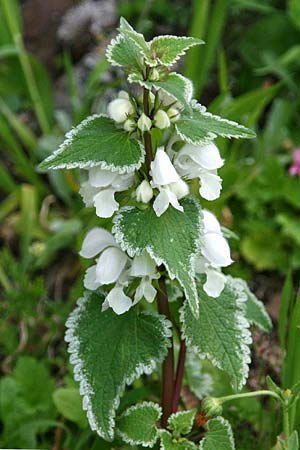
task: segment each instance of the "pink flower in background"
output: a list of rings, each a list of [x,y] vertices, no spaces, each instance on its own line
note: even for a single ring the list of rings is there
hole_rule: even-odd
[[[289,173],[292,175],[296,175],[300,176],[300,149],[295,149],[293,153],[293,163],[290,167],[289,169]]]

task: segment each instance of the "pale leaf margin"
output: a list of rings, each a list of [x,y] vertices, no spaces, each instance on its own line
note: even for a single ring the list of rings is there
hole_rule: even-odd
[[[214,418],[209,420],[207,424],[208,432],[209,434],[211,422],[218,422],[223,426],[227,433],[230,442],[231,448],[230,450],[235,450],[235,444],[232,429],[229,422],[221,416],[218,416]],[[201,441],[200,443],[199,450],[205,450],[205,441],[210,438],[208,437],[204,437]]]
[[[197,38],[185,36],[163,35],[159,36],[156,36],[149,42],[151,50],[152,45],[156,43],[158,41],[163,41],[161,40],[167,41],[167,40],[175,42],[175,40],[187,41],[187,43],[185,47],[179,52],[177,54],[169,63],[163,62],[158,56],[157,59],[161,65],[168,67],[172,66],[174,64],[179,60],[181,56],[184,56],[189,49],[195,46],[200,45],[206,43],[202,40]]]
[[[135,209],[135,206],[126,206],[121,208],[113,218],[113,222],[112,233],[123,251],[127,252],[130,257],[139,256],[146,250],[150,256],[155,262],[157,266],[164,265],[171,280],[176,279],[179,283],[183,290],[185,296],[190,306],[191,304],[185,287],[178,277],[171,269],[167,261],[157,256],[152,246],[146,246],[142,249],[132,247],[126,240],[120,223],[122,219],[123,214]],[[191,254],[189,264],[187,270],[191,274],[192,284],[192,289],[194,293],[194,299],[199,299],[196,282],[195,261],[196,257],[200,254],[201,250],[202,239],[201,238],[203,234],[203,216],[200,203],[193,198],[188,199],[194,203],[198,210],[198,234],[199,238],[195,246],[195,252]],[[199,313],[199,306],[193,313],[197,318]]]
[[[220,121],[221,123],[225,123],[231,126],[233,126],[241,130],[241,134],[239,135],[227,133],[216,133],[211,131],[207,131],[207,137],[203,139],[192,139],[180,131],[176,122],[175,127],[176,131],[183,141],[195,145],[202,145],[210,142],[215,139],[219,136],[226,138],[255,138],[256,136],[255,132],[253,132],[253,135],[247,137],[245,134],[245,131],[250,130],[249,129],[238,123],[211,113],[207,111],[206,107],[200,104],[196,100],[192,100],[190,105],[192,109],[198,111],[204,116],[209,117],[213,117],[216,121]],[[178,121],[180,126],[180,118]],[[191,116],[186,118],[188,120]],[[181,119],[184,120],[185,118]]]
[[[189,427],[189,431],[184,434],[188,434],[191,430],[193,426],[197,410],[196,408],[192,408],[192,409],[185,411],[178,411],[175,413],[171,414],[171,415],[168,419],[169,430],[170,429],[175,431],[177,425],[176,421],[182,417],[184,418],[187,417],[189,421],[188,423]]]
[[[128,77],[128,83],[136,83],[143,87],[149,89],[152,87],[157,90],[161,90],[168,95],[174,99],[174,101],[178,101],[182,105],[183,109],[185,107],[189,108],[189,104],[193,96],[193,90],[194,92],[193,84],[191,80],[176,72],[172,72],[168,75],[176,75],[177,78],[182,80],[184,87],[184,91],[183,95],[185,99],[186,104],[182,104],[181,100],[179,100],[176,96],[172,94],[162,86],[158,86],[157,83],[163,83],[163,80],[155,81],[146,81],[140,78],[140,76],[136,74],[130,74]]]
[[[227,280],[227,284],[236,292],[236,303],[235,322],[237,327],[240,332],[240,338],[243,355],[241,377],[240,383],[236,387],[240,391],[247,381],[249,370],[249,365],[251,361],[251,357],[250,344],[252,344],[252,337],[249,329],[250,325],[244,314],[245,308],[245,303],[247,300],[247,295],[241,287],[234,284],[229,280]],[[184,319],[184,306],[182,306],[179,312],[180,316],[180,320],[182,327],[181,331],[182,333],[182,337],[186,342],[189,349],[197,354],[200,359],[209,359],[213,365],[224,372],[224,370],[218,360],[214,356],[207,352],[199,350],[198,346],[193,345],[186,332],[186,322]]]
[[[109,170],[113,172],[117,172],[120,174],[131,173],[140,168],[144,161],[145,155],[145,150],[143,146],[140,141],[136,140],[140,148],[141,152],[141,156],[138,162],[130,165],[124,166],[117,166],[113,164],[108,164],[104,161],[96,161],[90,160],[87,164],[87,162],[82,163],[56,164],[47,168],[47,170],[56,169],[70,169],[75,168],[88,169],[92,167],[99,167],[100,169]],[[42,164],[51,162],[56,156],[64,152],[65,149],[71,144],[73,140],[80,132],[88,124],[94,120],[102,117],[109,118],[107,114],[95,114],[90,116],[83,120],[80,124],[73,128],[65,134],[65,139],[59,147],[49,156],[40,164]],[[40,171],[44,171],[46,169],[41,168]]]
[[[156,410],[157,414],[157,421],[161,417],[162,411],[161,407],[156,403],[152,402],[148,402],[146,401],[132,406],[127,409],[126,410],[119,418],[120,420],[124,417],[128,417],[131,413],[132,412],[147,407],[151,407],[151,408]],[[130,445],[141,445],[144,447],[153,447],[156,442],[158,438],[158,433],[156,433],[156,435],[153,439],[152,441],[137,440],[133,440],[125,433],[116,427],[116,434],[120,436],[124,442]]]
[[[65,340],[68,344],[68,352],[70,355],[70,362],[74,367],[73,371],[75,381],[79,382],[79,390],[80,394],[83,398],[82,403],[83,409],[87,411],[87,418],[91,429],[97,433],[101,437],[107,439],[106,433],[97,422],[97,419],[93,412],[90,396],[94,394],[93,389],[85,376],[84,363],[79,355],[80,343],[79,339],[76,333],[77,325],[81,315],[85,312],[87,303],[90,301],[90,293],[85,291],[84,296],[77,300],[77,306],[67,320],[66,324],[67,330],[65,334]],[[114,432],[116,412],[120,402],[120,398],[125,390],[126,385],[130,385],[136,379],[145,374],[149,375],[156,369],[158,365],[162,363],[166,355],[162,353],[157,360],[152,359],[148,365],[139,364],[130,377],[125,378],[119,387],[118,392],[114,400],[112,409],[108,411],[110,427],[109,434],[111,441],[114,436]],[[143,312],[140,314],[158,317],[161,322],[164,332],[166,348],[170,348],[170,338],[172,334],[171,323],[157,313]]]

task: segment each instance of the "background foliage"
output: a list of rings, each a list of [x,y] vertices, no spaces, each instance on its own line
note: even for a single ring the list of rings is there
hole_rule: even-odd
[[[121,86],[117,70],[109,70],[103,51],[121,14],[150,39],[154,35],[167,33],[191,35],[204,39],[207,44],[191,50],[181,68],[196,86],[196,96],[212,112],[240,122],[256,130],[258,137],[254,141],[217,142],[227,163],[222,170],[223,194],[214,205],[216,213],[227,228],[236,230],[230,235],[236,263],[230,270],[231,274],[245,276],[259,297],[266,302],[275,323],[274,335],[256,334],[249,388],[264,387],[267,372],[283,387],[300,380],[299,348],[300,296],[296,297],[300,264],[300,177],[289,173],[295,148],[300,146],[299,118],[300,52],[300,9],[296,0],[231,0],[201,0],[187,1],[153,0],[62,2],[54,23],[48,25],[49,39],[39,48],[35,42],[43,40],[43,31],[32,21],[35,15],[42,22],[56,2],[44,2],[38,11],[36,1],[0,0],[0,188],[1,192],[0,221],[1,226],[0,287],[0,444],[0,448],[109,449],[109,445],[95,436],[88,428],[76,384],[72,379],[63,338],[65,320],[81,293],[84,262],[76,256],[85,231],[93,225],[94,216],[85,210],[77,193],[80,173],[54,172],[47,177],[36,171],[36,165],[60,143],[65,132],[91,112],[104,112],[108,101]],[[277,412],[271,399],[267,404],[253,398],[250,403],[242,401],[225,408],[225,415],[234,425],[238,449],[266,449],[275,445],[278,428]],[[188,371],[189,391],[191,404],[204,394],[221,395],[230,391],[229,382],[206,362],[193,371],[204,375],[194,378],[192,369]],[[136,381],[135,398],[130,390],[123,399],[124,407],[148,395],[159,395],[157,379],[149,377],[145,386]],[[300,414],[295,411],[296,422],[300,433]]]

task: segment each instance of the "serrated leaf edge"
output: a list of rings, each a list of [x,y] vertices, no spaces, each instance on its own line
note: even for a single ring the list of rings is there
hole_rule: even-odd
[[[253,132],[253,136],[247,136],[242,133],[239,135],[233,135],[226,133],[219,133],[217,134],[211,131],[206,132],[208,134],[207,138],[201,139],[192,139],[187,136],[178,129],[178,122],[180,125],[180,118],[176,124],[175,122],[175,128],[178,134],[182,140],[188,143],[195,145],[200,145],[205,144],[210,142],[219,136],[229,138],[253,138],[257,135]],[[191,100],[191,108],[200,112],[203,116],[210,117],[214,117],[217,121],[229,124],[237,127],[245,131],[243,132],[253,131],[249,129],[238,123],[211,113],[207,111],[206,107],[200,104],[195,100]]]
[[[129,256],[133,258],[134,256],[142,254],[145,249],[158,267],[162,264],[166,267],[168,274],[171,280],[177,279],[184,292],[185,296],[191,306],[191,303],[187,294],[185,287],[172,271],[166,261],[156,256],[154,250],[151,246],[147,246],[143,249],[135,248],[126,242],[124,234],[121,228],[121,221],[124,213],[136,209],[132,206],[125,206],[119,210],[117,214],[113,218],[113,222],[112,233],[123,251],[127,252]],[[194,203],[198,210],[198,232],[199,238],[196,244],[195,252],[191,254],[188,270],[193,280],[192,284],[192,288],[194,292],[194,297],[198,300],[198,293],[195,279],[196,275],[195,270],[195,259],[201,250],[203,227],[203,216],[200,203],[193,198],[188,199]],[[195,317],[198,317],[199,309],[198,301],[197,303],[196,310],[194,310]],[[193,306],[190,307],[193,311]]]
[[[114,66],[121,67],[122,67],[123,69],[124,65],[120,64],[113,58],[112,53],[114,49],[115,46],[119,44],[122,39],[124,40],[124,36],[120,34],[119,34],[114,38],[113,38],[108,46],[107,46],[105,54],[108,61],[110,63]],[[140,51],[140,47],[138,47],[139,52]]]
[[[162,435],[170,435],[172,438],[172,434],[168,432],[168,431],[164,429],[160,429],[159,431],[158,429],[158,435],[160,438],[161,439],[160,444],[160,450],[167,450],[166,448],[163,444],[162,439]],[[195,450],[198,448],[194,442],[188,441],[189,447],[190,445],[190,450],[192,446]]]
[[[249,346],[252,342],[252,337],[249,329],[250,325],[244,314],[245,306],[244,304],[247,300],[247,296],[241,288],[232,284],[230,280],[227,282],[236,293],[237,295],[236,301],[237,307],[235,314],[235,322],[238,328],[241,333],[240,337],[243,358],[242,361],[242,369],[241,373],[242,377],[240,381],[237,385],[237,390],[239,390],[243,387],[247,380],[249,371],[249,365],[251,361],[251,352]],[[185,340],[189,349],[193,351],[202,359],[208,358],[213,365],[223,371],[224,371],[217,359],[216,359],[207,352],[201,352],[197,346],[193,345],[186,333],[186,323],[184,319],[184,312],[185,304],[179,309],[180,321],[182,326],[181,330],[183,339]]]
[[[145,401],[139,404],[134,405],[128,408],[125,412],[120,415],[119,419],[129,416],[132,411],[146,407],[151,407],[156,410],[157,414],[158,413],[156,421],[160,418],[162,413],[162,409],[157,403]],[[142,445],[145,447],[152,447],[158,439],[158,435],[157,432],[155,438],[151,441],[146,441],[138,440],[140,441],[135,441],[130,438],[123,432],[116,427],[116,433],[122,438],[124,442],[129,444],[130,445]]]
[[[196,408],[192,408],[192,409],[185,411],[179,411],[175,413],[172,414],[168,419],[168,425],[170,425],[170,421],[171,419],[175,419],[176,421],[176,418],[187,415],[193,411],[194,413],[194,415],[191,415],[190,422],[190,429],[192,428],[195,417],[197,410]]]
[[[149,43],[151,49],[152,44],[161,38],[168,38],[180,40],[190,40],[191,38],[197,40],[198,42],[195,41],[191,43],[180,52],[177,55],[169,64],[162,62],[160,58],[158,57],[156,58],[162,66],[169,67],[173,65],[179,60],[181,56],[184,56],[187,51],[191,48],[195,46],[200,45],[205,43],[203,40],[191,37],[185,36],[164,35],[160,35],[162,36],[157,36],[152,39]]]
[[[71,163],[67,164],[63,163],[59,164],[55,164],[47,168],[47,170],[54,169],[68,169],[77,168],[86,169],[97,166],[101,169],[109,170],[113,172],[117,172],[121,174],[126,173],[131,173],[139,169],[144,161],[145,155],[145,150],[143,146],[139,140],[135,140],[138,144],[141,151],[141,155],[140,159],[137,163],[125,166],[117,166],[113,164],[108,164],[104,161],[94,161],[92,160],[86,163]],[[95,114],[90,116],[83,120],[80,124],[73,128],[65,135],[65,139],[59,147],[48,157],[43,161],[40,165],[51,162],[57,155],[63,153],[67,146],[71,144],[74,137],[90,122],[98,118],[104,117],[109,118],[107,114]],[[46,170],[41,168],[40,170]]]
[[[90,396],[94,394],[93,390],[84,375],[84,364],[79,355],[80,341],[76,334],[76,326],[90,299],[90,294],[85,291],[84,296],[77,300],[77,306],[67,320],[66,324],[67,330],[65,334],[65,340],[68,344],[68,352],[70,355],[70,362],[74,367],[73,371],[75,380],[79,383],[79,391],[81,396],[83,396],[82,405],[83,403],[83,409],[87,411],[87,415],[88,421],[92,430],[97,432],[100,437],[113,439],[115,422],[116,411],[120,403],[120,399],[125,389],[126,385],[130,385],[137,378],[144,374],[150,374],[156,369],[157,365],[163,362],[167,352],[162,352],[160,356],[157,360],[151,359],[148,365],[139,364],[130,377],[125,378],[119,388],[111,410],[107,412],[109,419],[109,429],[107,434],[97,422],[97,420],[93,413]],[[166,319],[157,313],[144,311],[140,314],[144,316],[153,316],[159,319],[164,329],[166,350],[171,344],[169,339],[172,335],[172,324]]]
[[[234,438],[231,426],[229,422],[221,416],[218,416],[214,418],[209,420],[207,424],[208,432],[210,431],[209,426],[209,425],[211,421],[216,421],[218,420],[226,429],[227,430],[231,446],[232,446],[232,450],[235,450],[235,445]],[[200,443],[199,450],[204,450],[204,447],[203,447],[207,438],[208,437],[204,437],[201,441]]]
[[[254,320],[250,321],[248,318],[248,320],[251,324],[255,325],[262,330],[269,333],[272,328],[272,322],[270,317],[267,313],[264,306],[263,302],[262,302],[256,298],[256,296],[252,293],[247,284],[246,281],[239,278],[234,278],[228,275],[226,279],[230,279],[233,284],[240,285],[240,288],[244,290],[246,295],[252,296],[251,297],[251,298],[261,312],[265,319],[268,323],[269,324],[269,328],[264,327],[262,324]]]

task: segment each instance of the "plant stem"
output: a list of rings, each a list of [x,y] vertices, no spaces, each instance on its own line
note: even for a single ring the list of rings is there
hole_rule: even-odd
[[[172,408],[172,413],[173,413],[177,412],[182,384],[183,377],[184,373],[184,369],[186,353],[186,344],[184,340],[182,340],[180,344],[180,349],[179,353],[177,370],[175,383],[173,399]]]
[[[26,50],[24,44],[20,30],[17,16],[11,0],[2,0],[1,2],[6,19],[6,21],[13,39],[15,47],[16,47],[28,89],[39,124],[41,129],[44,134],[49,134],[51,130],[41,99],[36,82],[30,61]]]
[[[261,391],[257,391],[245,393],[235,394],[223,397],[218,398],[218,399],[222,404],[228,401],[229,401],[242,398],[247,398],[259,396],[270,396],[277,399],[277,400],[281,400],[279,396],[274,392],[267,390],[259,390]]]
[[[283,430],[285,438],[286,443],[287,443],[290,435],[290,431],[289,416],[289,411],[285,408],[283,408]]]
[[[145,131],[143,135],[146,154],[146,164],[148,172],[150,171],[150,167],[153,156],[152,146],[151,135],[149,131]],[[147,88],[143,88],[143,106],[144,114],[149,117],[150,113],[149,100],[149,91]],[[150,72],[150,68],[146,66],[146,73],[145,78],[147,81]]]
[[[162,406],[163,412],[161,422],[161,426],[166,429],[167,423],[169,417],[172,413],[172,407],[174,388],[174,361],[173,342],[173,338],[171,338],[171,347],[169,348],[167,356],[163,363],[162,372]],[[170,321],[171,318],[166,287],[165,281],[165,277],[162,275],[159,281],[159,285],[160,289],[158,292],[158,307],[159,313],[165,315]]]

